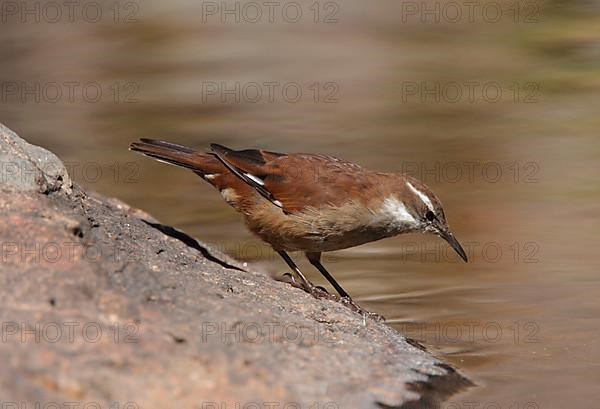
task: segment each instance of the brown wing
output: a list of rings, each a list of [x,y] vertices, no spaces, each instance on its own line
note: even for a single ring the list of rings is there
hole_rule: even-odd
[[[308,207],[320,208],[325,205],[340,205],[352,198],[359,198],[367,201],[378,187],[373,174],[358,165],[331,156],[307,154],[282,154],[259,150],[234,151],[219,145],[211,145],[212,150],[229,170],[286,213],[292,213]]]
[[[277,206],[282,207],[281,203],[275,199],[271,193],[264,185],[264,178],[268,175],[264,173],[267,162],[270,158],[277,158],[285,155],[277,153],[252,149],[235,151],[218,144],[210,144],[211,148],[216,156],[229,171],[248,185],[255,189],[257,192]]]

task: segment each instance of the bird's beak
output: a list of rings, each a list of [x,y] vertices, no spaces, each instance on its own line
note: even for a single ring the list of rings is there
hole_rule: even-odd
[[[466,253],[459,242],[455,237],[452,232],[446,229],[440,228],[438,231],[439,236],[448,242],[448,243],[457,253],[465,262],[468,262],[468,258]]]

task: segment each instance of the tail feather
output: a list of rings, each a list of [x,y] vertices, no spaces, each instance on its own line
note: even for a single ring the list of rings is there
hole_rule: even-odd
[[[137,142],[131,143],[129,149],[166,163],[189,169],[201,177],[220,192],[226,201],[237,210],[243,213],[247,213],[249,206],[253,206],[253,188],[228,169],[217,156],[217,152],[208,152],[198,151],[188,147],[160,140],[142,139]]]
[[[159,146],[169,149],[174,150],[181,152],[193,153],[197,152],[193,149],[182,145],[166,141],[146,138],[140,138],[140,142],[148,145]]]
[[[129,149],[133,151],[139,152],[147,156],[163,162],[192,170],[200,175],[207,173],[214,173],[216,169],[220,167],[220,163],[214,154],[197,151],[191,148],[165,141],[149,139],[145,139],[130,144]]]

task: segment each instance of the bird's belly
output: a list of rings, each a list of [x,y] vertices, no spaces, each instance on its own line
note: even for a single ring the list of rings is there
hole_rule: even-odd
[[[381,231],[375,231],[368,229],[361,228],[356,230],[342,232],[339,234],[332,234],[320,236],[307,240],[307,243],[303,243],[304,248],[299,248],[296,250],[319,252],[334,251],[348,248],[389,237],[389,235]],[[310,250],[306,250],[307,246]]]
[[[277,250],[317,252],[334,251],[359,245],[391,236],[395,234],[379,226],[372,224],[372,213],[347,208],[323,209],[318,210],[312,209],[295,214],[285,214],[279,209],[269,204],[269,206],[263,206],[246,215],[246,223],[251,231],[270,244]]]

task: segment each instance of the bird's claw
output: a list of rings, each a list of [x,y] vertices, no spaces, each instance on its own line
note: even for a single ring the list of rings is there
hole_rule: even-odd
[[[317,298],[323,298],[324,295],[329,295],[326,289],[320,286],[315,286],[309,282],[298,281],[294,275],[288,272],[282,275],[285,277],[289,277],[290,281],[290,284],[294,287],[301,289]]]
[[[290,283],[293,286],[297,288],[303,288],[303,286],[299,283],[297,281],[294,275],[288,272],[283,274],[283,277],[289,277]]]
[[[315,286],[310,283],[306,283],[306,284],[303,289],[314,297],[318,299],[325,298],[331,299],[331,296],[323,287],[319,286]]]
[[[341,303],[347,306],[354,311],[362,315],[364,319],[370,318],[378,322],[384,322],[386,318],[379,314],[371,312],[365,309],[356,303],[352,298],[348,297],[341,297],[340,300]]]

